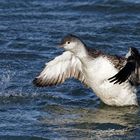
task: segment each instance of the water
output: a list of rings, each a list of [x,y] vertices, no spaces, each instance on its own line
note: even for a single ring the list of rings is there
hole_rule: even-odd
[[[63,36],[69,33],[73,33],[82,38],[88,46],[99,49],[108,53],[124,55],[130,46],[133,46],[139,49],[140,43],[140,0],[134,0],[75,0],[70,1],[64,0],[59,1],[55,0],[11,0],[0,0],[0,74],[1,72],[0,81],[0,139],[13,140],[26,140],[31,139],[38,140],[43,139],[68,140],[79,139],[83,140],[102,139],[140,139],[140,108],[125,107],[123,108],[109,107],[99,102],[100,101],[91,90],[86,88],[79,82],[73,79],[67,80],[64,84],[50,88],[37,88],[32,85],[32,81],[37,74],[41,71],[45,63],[62,53],[62,50],[57,46]],[[139,93],[138,94],[139,101]]]

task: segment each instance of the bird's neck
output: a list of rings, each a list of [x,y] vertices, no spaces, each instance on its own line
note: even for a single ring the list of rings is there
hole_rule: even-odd
[[[88,53],[85,46],[83,45],[82,47],[78,47],[80,48],[76,51],[75,55],[81,59],[86,58],[88,55]]]

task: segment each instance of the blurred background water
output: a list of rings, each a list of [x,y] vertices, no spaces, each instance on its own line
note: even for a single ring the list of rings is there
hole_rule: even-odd
[[[68,140],[79,139],[83,140],[104,139],[140,139],[140,109],[128,107],[123,108],[109,107],[101,103],[94,93],[89,89],[85,88],[81,83],[73,79],[67,80],[64,84],[50,88],[37,88],[32,85],[32,80],[42,69],[45,63],[62,53],[61,49],[57,47],[62,37],[68,33],[72,33],[78,36],[89,46],[113,54],[125,55],[128,50],[128,47],[132,46],[139,49],[140,43],[140,0],[134,0],[59,0],[61,1],[53,0],[0,0],[0,82],[0,139],[21,140],[26,140],[31,139],[38,140],[43,139]],[[138,97],[140,101],[139,95],[138,91]]]

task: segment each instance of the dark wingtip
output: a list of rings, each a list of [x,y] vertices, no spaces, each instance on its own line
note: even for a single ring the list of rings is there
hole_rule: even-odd
[[[32,81],[33,85],[34,85],[38,87],[42,87],[42,85],[40,83],[38,78],[36,78]]]
[[[133,47],[131,47],[131,51],[135,53],[135,54],[139,54],[139,52],[137,48]]]
[[[140,54],[139,53],[138,49],[134,47],[132,47],[130,48],[131,52],[131,56],[133,56],[135,58],[139,57]]]
[[[39,87],[44,87],[49,86],[47,87],[53,86],[58,84],[56,83],[57,84],[48,83],[44,83],[41,78],[37,78],[37,76],[32,82],[34,86]]]
[[[39,78],[36,78],[32,81],[33,85],[37,86],[37,79]]]

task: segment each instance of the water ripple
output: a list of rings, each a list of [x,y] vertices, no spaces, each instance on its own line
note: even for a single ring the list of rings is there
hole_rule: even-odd
[[[81,38],[89,47],[98,49],[113,54],[125,55],[129,47],[133,46],[139,49],[140,43],[140,30],[139,26],[140,14],[139,15],[140,4],[140,0],[93,0],[70,0],[72,1],[65,0],[57,1],[45,0],[11,0],[0,0],[0,65],[1,80],[0,87],[0,117],[1,121],[0,126],[0,138],[3,138],[3,134],[8,135],[7,138],[20,139],[28,139],[32,138],[39,139],[43,138],[54,139],[121,139],[126,138],[131,139],[135,138],[139,139],[139,126],[140,122],[139,117],[139,109],[131,108],[124,108],[108,107],[103,104],[90,89],[83,87],[81,83],[72,79],[68,80],[63,84],[55,87],[37,88],[32,85],[32,81],[43,68],[44,64],[63,52],[64,51],[57,47],[62,37],[68,33],[72,33],[81,37]]]

